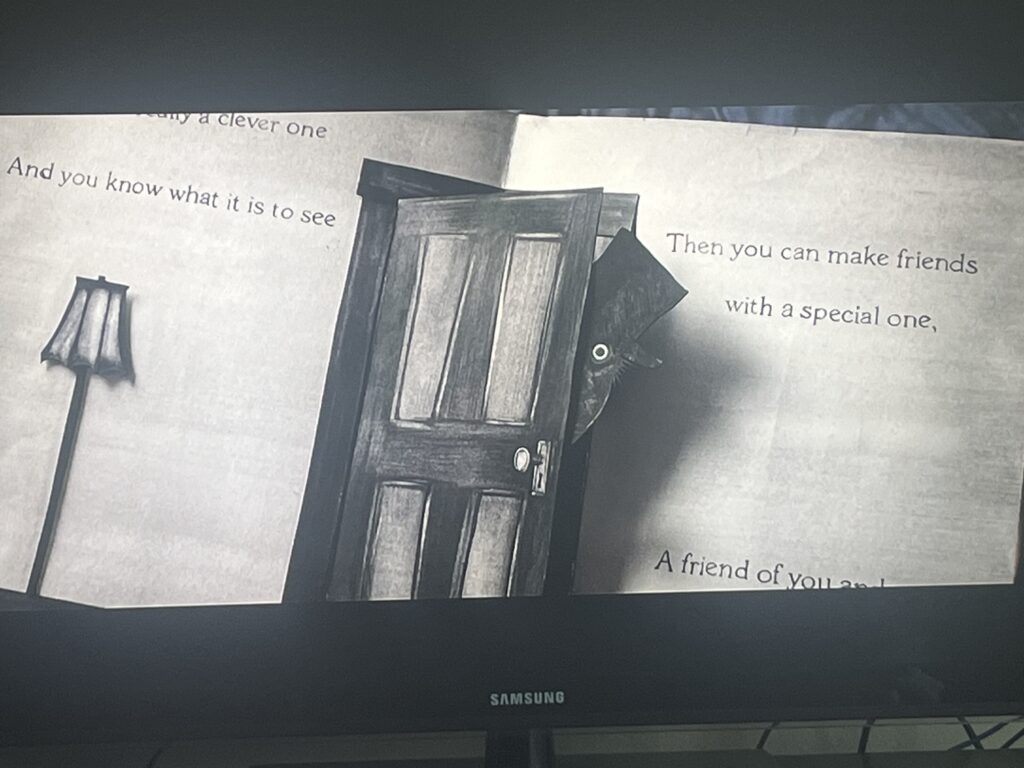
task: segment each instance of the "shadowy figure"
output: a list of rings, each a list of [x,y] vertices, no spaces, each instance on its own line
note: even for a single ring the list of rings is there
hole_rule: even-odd
[[[638,549],[657,501],[678,464],[697,454],[706,435],[724,423],[720,404],[747,374],[743,360],[722,346],[721,340],[692,334],[680,312],[673,312],[658,322],[643,337],[643,346],[665,360],[657,369],[632,372],[622,378],[594,429],[577,556],[574,592],[614,592],[623,589],[630,574],[638,568],[628,557]]]
[[[636,341],[655,321],[676,306],[688,292],[632,233],[621,228],[593,267],[587,304],[588,317],[581,334],[579,354],[581,361],[578,377],[579,387],[574,401],[572,441],[578,441],[601,414],[613,387],[630,365],[651,369],[658,367],[662,361],[641,347]]]

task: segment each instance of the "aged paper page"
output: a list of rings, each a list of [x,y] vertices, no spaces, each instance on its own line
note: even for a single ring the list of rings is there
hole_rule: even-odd
[[[360,205],[355,189],[364,157],[495,184],[501,183],[515,116],[499,113],[223,115],[3,118],[0,125],[0,359],[0,588],[24,591],[39,536],[75,376],[67,367],[40,365],[40,351],[58,325],[78,275],[128,284],[135,382],[110,385],[96,376],[91,384],[42,595],[107,606],[279,601],[306,479],[332,340]]]
[[[1014,576],[1021,495],[1024,428],[1024,145],[1003,141],[658,120],[521,117],[506,186],[524,189],[593,188],[640,194],[637,236],[691,293],[640,339],[645,349],[664,360],[659,369],[626,369],[595,429],[576,571],[576,591],[593,592],[825,587],[1008,582]]]

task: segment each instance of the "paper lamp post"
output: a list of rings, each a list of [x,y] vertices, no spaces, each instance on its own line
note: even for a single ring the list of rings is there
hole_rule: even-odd
[[[75,384],[65,425],[49,500],[27,590],[29,595],[38,595],[52,546],[72,460],[90,379],[94,374],[113,382],[124,379],[134,381],[130,349],[126,293],[129,286],[108,282],[102,274],[98,279],[78,277],[73,293],[56,330],[42,351],[41,361],[62,365],[75,372]]]

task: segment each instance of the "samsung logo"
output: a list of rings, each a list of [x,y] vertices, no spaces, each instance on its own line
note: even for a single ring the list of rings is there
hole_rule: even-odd
[[[495,693],[490,693],[490,705],[495,707],[500,706],[518,706],[541,705],[564,704],[565,700],[564,691],[559,690],[555,691],[534,691]]]

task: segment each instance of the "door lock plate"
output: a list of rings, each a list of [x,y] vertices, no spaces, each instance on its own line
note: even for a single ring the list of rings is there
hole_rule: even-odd
[[[537,444],[536,454],[533,458],[534,467],[531,491],[532,495],[537,496],[542,496],[546,494],[547,485],[550,463],[551,443],[547,440],[540,440]]]

